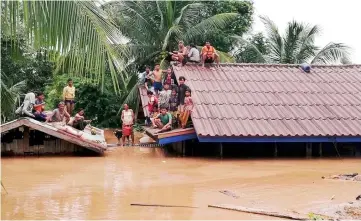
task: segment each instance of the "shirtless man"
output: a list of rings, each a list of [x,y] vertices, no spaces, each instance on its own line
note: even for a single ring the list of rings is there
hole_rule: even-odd
[[[187,56],[187,49],[184,45],[184,42],[183,41],[179,41],[178,44],[178,51],[173,51],[172,56],[172,60],[174,61],[178,61],[181,65],[185,65],[183,63],[184,58]]]
[[[167,70],[162,70],[161,71],[160,66],[161,65],[157,64],[156,63],[155,68],[153,72],[154,78],[154,83],[153,83],[155,94],[156,92],[156,96],[158,96],[160,90],[161,91],[162,89],[162,74],[167,72],[165,71]]]

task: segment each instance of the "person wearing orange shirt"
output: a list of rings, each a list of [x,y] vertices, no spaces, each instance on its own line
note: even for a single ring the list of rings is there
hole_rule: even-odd
[[[216,52],[215,48],[212,46],[211,45],[209,41],[207,41],[205,45],[202,49],[202,56],[201,54],[202,62],[202,67],[206,66],[205,65],[205,63],[211,63],[215,62],[217,63],[217,67],[219,67],[219,57],[217,53]]]

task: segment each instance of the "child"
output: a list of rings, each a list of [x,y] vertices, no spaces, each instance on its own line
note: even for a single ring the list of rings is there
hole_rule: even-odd
[[[154,126],[154,121],[158,116],[160,113],[158,109],[158,105],[156,105],[153,107],[153,111],[150,116],[150,120],[149,118],[151,124]]]
[[[176,128],[178,123],[178,99],[176,90],[172,90],[170,99],[169,100],[169,110],[172,116],[173,116],[173,120],[172,121],[174,125],[173,124],[173,128]]]
[[[182,112],[180,116],[181,126],[183,129],[186,128],[186,125],[189,117],[192,111],[193,107],[193,102],[191,96],[191,91],[188,87],[185,92],[184,107],[184,111]]]
[[[175,76],[174,73],[173,73],[171,68],[168,68],[167,71],[167,73],[164,80],[163,84],[168,84],[170,85],[170,89],[173,90],[177,85],[177,81]]]
[[[167,108],[168,107],[162,107],[161,109],[161,113],[154,119],[152,123],[154,128],[158,128],[161,129],[157,132],[159,133],[171,130],[172,128],[172,117],[170,113],[168,113]]]
[[[171,94],[171,90],[169,90],[170,85],[168,84],[164,84],[164,90],[162,90],[159,94],[159,101],[158,106],[161,107],[168,107],[169,105],[169,101]]]

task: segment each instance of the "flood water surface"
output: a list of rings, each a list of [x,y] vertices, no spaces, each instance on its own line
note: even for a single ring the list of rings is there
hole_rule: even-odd
[[[320,177],[340,173],[361,172],[361,159],[306,159],[290,160],[280,159],[224,160],[214,159],[165,157],[161,149],[143,148],[118,148],[102,157],[46,157],[6,158],[2,159],[2,181],[9,194],[2,191],[1,219],[78,219],[195,219],[273,219],[268,217],[212,208],[208,208],[208,204],[229,204],[280,211],[292,210],[304,213],[317,206],[351,201],[360,193],[361,187],[360,183],[344,181],[324,180]],[[175,208],[130,206],[131,203],[159,204],[193,206],[200,208]],[[224,189],[240,196],[239,198],[220,193]]]

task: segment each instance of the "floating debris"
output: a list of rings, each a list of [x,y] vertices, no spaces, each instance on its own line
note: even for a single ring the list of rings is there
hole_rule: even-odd
[[[327,179],[342,180],[359,181],[361,181],[361,175],[360,175],[357,173],[352,173],[350,174],[344,174],[334,175],[327,177],[322,176],[322,179]]]
[[[239,198],[239,196],[232,192],[227,190],[221,190],[223,191],[219,191],[219,192],[224,194],[228,196],[230,196],[237,199]]]

